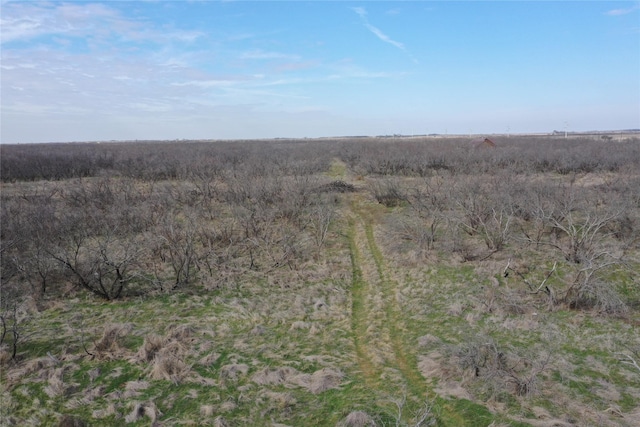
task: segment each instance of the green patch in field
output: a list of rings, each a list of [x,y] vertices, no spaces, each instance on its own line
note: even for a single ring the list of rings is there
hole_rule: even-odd
[[[333,178],[341,178],[345,176],[347,169],[347,168],[346,164],[345,164],[340,161],[334,160],[331,164],[328,171],[327,170],[327,175]]]
[[[495,417],[485,406],[478,404],[466,399],[456,399],[450,400],[438,399],[438,403],[443,409],[438,421],[444,426],[486,427],[495,421]]]
[[[637,398],[626,392],[621,393],[622,398],[616,403],[619,405],[622,412],[629,412],[634,409],[639,405]]]
[[[63,337],[47,338],[43,340],[39,339],[29,338],[27,335],[27,338],[18,340],[16,357],[19,359],[28,359],[41,357],[45,357],[49,353],[56,354],[67,343],[68,339]],[[13,346],[13,339],[7,339],[7,345]]]

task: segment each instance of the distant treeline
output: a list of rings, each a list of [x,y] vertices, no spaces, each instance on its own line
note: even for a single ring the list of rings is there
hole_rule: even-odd
[[[299,160],[304,160],[305,167],[320,168],[325,166],[334,158],[338,158],[364,175],[371,174],[410,176],[425,176],[442,169],[460,173],[490,171],[497,168],[511,170],[516,173],[537,172],[555,172],[563,174],[607,171],[616,172],[628,167],[637,170],[640,166],[640,137],[616,142],[586,138],[566,139],[548,136],[532,137],[505,137],[495,137],[496,148],[474,147],[468,138],[435,138],[431,137],[404,139],[386,138],[302,139],[287,139],[252,141],[172,142],[85,143],[8,145],[0,145],[0,179],[5,182],[64,179],[116,175],[148,180],[180,179],[190,174],[194,168],[213,170],[246,165],[259,169],[262,160],[269,158],[285,170]]]

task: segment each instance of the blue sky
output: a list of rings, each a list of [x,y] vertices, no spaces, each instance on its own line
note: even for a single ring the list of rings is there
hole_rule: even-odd
[[[2,143],[94,140],[306,137],[386,134],[544,132],[568,130],[599,130],[640,128],[640,2],[549,1],[491,1],[455,2],[419,1],[90,1],[2,1],[1,6],[1,139]]]

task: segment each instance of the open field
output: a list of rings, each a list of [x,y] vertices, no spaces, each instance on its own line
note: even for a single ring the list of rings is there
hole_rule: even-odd
[[[468,138],[376,138],[210,142],[1,145],[1,384],[0,425],[401,426],[640,426],[640,138],[495,137],[496,148],[470,145]]]

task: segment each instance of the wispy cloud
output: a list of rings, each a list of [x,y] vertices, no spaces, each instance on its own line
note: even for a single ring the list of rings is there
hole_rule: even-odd
[[[628,14],[640,9],[640,4],[636,4],[632,6],[627,8],[612,9],[605,12],[605,15],[612,16],[619,16]]]
[[[0,41],[4,44],[15,41],[25,41],[43,36],[58,37],[58,42],[65,42],[64,38],[79,38],[97,40],[115,39],[135,41],[147,41],[159,43],[171,42],[192,43],[204,35],[202,31],[186,30],[169,28],[157,29],[149,29],[145,22],[123,16],[121,12],[114,8],[100,3],[73,4],[69,3],[41,3],[9,2],[3,4],[3,16],[0,20],[2,28]]]
[[[256,50],[244,52],[240,55],[240,59],[265,60],[280,59],[297,60],[301,58],[297,55],[294,55],[277,52],[270,51]]]
[[[375,35],[381,40],[394,46],[404,51],[406,49],[403,43],[393,40],[378,28],[371,24],[368,19],[367,15],[367,11],[362,7],[353,7],[352,9],[355,13],[359,15],[362,20],[365,27]]]

